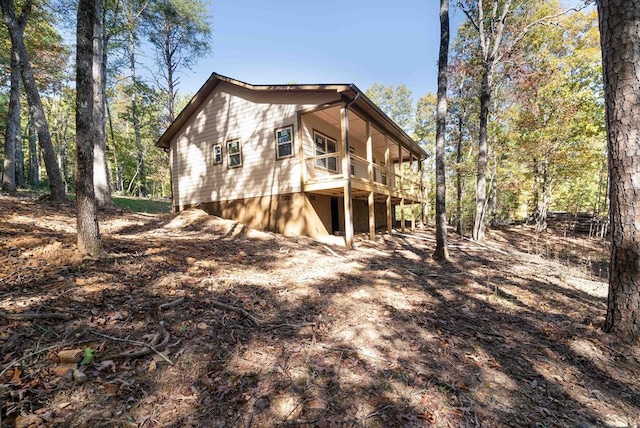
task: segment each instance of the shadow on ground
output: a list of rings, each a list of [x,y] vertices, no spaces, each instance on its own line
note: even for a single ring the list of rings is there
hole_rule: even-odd
[[[496,235],[489,248],[453,239],[451,253],[455,263],[441,266],[431,261],[432,245],[429,232],[405,236],[378,236],[376,242],[360,240],[355,252],[325,245],[306,238],[289,238],[257,231],[193,211],[175,216],[135,216],[102,219],[107,259],[93,260],[73,256],[73,234],[60,225],[73,226],[73,213],[28,202],[17,207],[11,198],[2,198],[0,204],[11,205],[12,215],[0,219],[1,255],[0,310],[4,313],[66,313],[71,319],[30,318],[20,319],[0,318],[0,396],[2,404],[2,426],[137,426],[141,427],[382,426],[635,426],[640,410],[638,350],[628,349],[597,329],[605,311],[604,285],[598,278],[518,249],[530,238],[525,231]],[[60,359],[62,349],[95,353],[86,365],[73,361],[68,372]]]

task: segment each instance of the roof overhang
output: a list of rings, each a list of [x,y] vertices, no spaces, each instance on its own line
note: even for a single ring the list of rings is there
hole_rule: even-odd
[[[172,140],[220,83],[224,82],[253,91],[285,92],[334,91],[339,94],[344,102],[352,102],[351,108],[376,123],[381,129],[408,149],[422,159],[427,158],[427,153],[391,119],[361,91],[354,84],[304,84],[282,85],[254,85],[214,73],[213,72],[209,78],[193,97],[154,145],[158,147],[168,149]]]

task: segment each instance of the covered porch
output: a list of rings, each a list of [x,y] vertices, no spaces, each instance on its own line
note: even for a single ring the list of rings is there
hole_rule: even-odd
[[[369,239],[375,239],[376,230],[380,228],[380,217],[386,218],[385,228],[389,234],[397,220],[403,232],[407,226],[415,228],[417,224],[424,221],[427,201],[426,187],[423,181],[422,161],[428,156],[425,151],[365,97],[360,103],[357,98],[351,101],[344,99],[339,103],[324,106],[303,112],[299,115],[301,175],[302,188],[305,193],[325,195],[339,201],[344,213],[341,221],[347,247],[353,247],[354,230],[362,231],[362,209],[367,209]],[[396,219],[396,207],[400,207],[398,215]]]

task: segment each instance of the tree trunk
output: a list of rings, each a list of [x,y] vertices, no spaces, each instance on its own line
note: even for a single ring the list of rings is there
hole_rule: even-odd
[[[118,152],[113,125],[113,122],[108,101],[105,97],[105,103],[106,111],[109,127],[109,133],[111,141],[111,145],[113,154],[113,171],[115,179],[115,183],[116,191],[122,191],[123,189],[122,173],[119,162]]]
[[[22,188],[26,188],[25,168],[24,153],[22,138],[21,132],[18,132],[16,144],[16,152],[15,163],[16,161],[15,169],[16,183],[17,187]]]
[[[473,232],[472,236],[474,240],[480,242],[484,240],[485,232],[486,185],[486,174],[488,143],[487,144],[488,132],[488,123],[489,109],[491,98],[491,89],[490,82],[491,66],[486,60],[483,64],[480,99],[480,114],[479,133],[476,182],[476,203]]]
[[[547,215],[549,203],[548,174],[548,160],[545,160],[542,164],[542,176],[541,178],[542,180],[540,196],[539,205],[536,211],[536,233],[541,233],[547,229]]]
[[[49,128],[40,96],[30,64],[23,36],[24,30],[32,3],[28,0],[23,7],[23,11],[20,18],[16,18],[13,0],[0,0],[4,21],[7,26],[12,45],[16,47],[20,60],[21,73],[29,107],[30,115],[34,122],[43,154],[51,192],[51,200],[55,202],[61,202],[66,200],[62,178],[51,139]]]
[[[113,205],[109,181],[106,151],[105,105],[106,87],[106,67],[107,55],[103,43],[105,39],[105,32],[99,29],[105,27],[101,24],[94,35],[93,69],[94,81],[95,98],[94,109],[94,119],[95,123],[96,139],[93,156],[94,157],[93,176],[96,201],[99,206],[108,206]],[[99,17],[103,25],[104,23],[104,16]]]
[[[460,111],[458,118],[458,134],[457,143],[456,166],[456,233],[461,236],[463,235],[462,218],[462,193],[463,183],[461,167],[463,159],[462,148],[463,140],[463,136],[462,132],[463,128],[463,113]]]
[[[610,181],[611,259],[610,264],[608,304],[604,330],[636,345],[640,344],[640,215],[640,194],[637,187],[640,182],[640,157],[638,153],[638,140],[640,136],[640,105],[637,100],[640,89],[640,77],[636,71],[640,62],[640,34],[636,28],[640,19],[640,2],[627,0],[597,0],[602,49]]]
[[[28,117],[30,117],[27,128],[28,128],[28,138],[29,160],[29,183],[33,186],[37,187],[40,183],[40,173],[38,155],[38,148],[36,135],[33,122],[31,115]]]
[[[146,173],[142,143],[141,138],[141,128],[138,111],[137,82],[135,47],[135,41],[133,31],[129,31],[129,47],[131,74],[133,88],[132,93],[132,102],[131,107],[132,115],[132,119],[134,127],[135,142],[137,151],[137,156],[139,184],[139,196],[143,197],[147,197],[146,180]]]
[[[436,131],[436,248],[432,258],[439,261],[449,261],[447,245],[446,195],[445,158],[445,140],[447,105],[447,75],[449,40],[449,0],[440,0],[440,22],[441,26],[440,43],[438,67],[438,81]]]
[[[486,212],[491,220],[491,224],[494,225],[496,224],[496,219],[495,217],[498,203],[497,198],[498,198],[497,191],[497,160],[494,155],[492,166],[491,177],[489,181],[489,192]]]
[[[174,71],[173,56],[170,47],[170,36],[168,33],[166,44],[165,54],[167,70],[167,80],[168,102],[168,126],[175,120],[175,92]]]
[[[97,257],[101,251],[96,204],[93,181],[93,170],[94,160],[93,151],[97,140],[96,130],[99,125],[95,121],[95,114],[94,103],[100,100],[95,100],[95,87],[94,52],[95,46],[93,41],[96,28],[99,28],[100,6],[100,0],[80,0],[78,5],[77,26],[76,99],[76,165],[77,244],[79,252]]]
[[[16,147],[21,144],[20,119],[20,79],[19,58],[17,50],[13,46],[11,51],[10,72],[10,95],[5,134],[4,166],[3,170],[2,185],[3,190],[11,192],[16,192]]]

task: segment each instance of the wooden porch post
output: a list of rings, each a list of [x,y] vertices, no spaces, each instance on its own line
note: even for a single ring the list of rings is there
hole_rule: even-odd
[[[369,234],[370,240],[375,241],[375,204],[373,184],[374,184],[373,163],[373,153],[371,129],[371,124],[368,120],[366,123],[366,132],[367,136],[366,145],[366,153],[368,165],[368,179],[371,186],[371,189],[368,196],[368,205],[369,227]]]
[[[393,218],[392,213],[391,194],[391,190],[393,177],[391,173],[390,162],[390,150],[388,144],[388,139],[385,135],[385,167],[387,171],[387,192],[388,192],[386,200],[387,228],[388,235],[392,235],[392,224]]]
[[[426,224],[425,217],[426,212],[425,207],[425,202],[426,194],[425,196],[424,178],[424,174],[423,161],[419,160],[418,164],[419,170],[419,175],[420,197],[420,213],[421,229],[423,229]]]
[[[410,173],[411,185],[410,190],[412,198],[410,208],[411,206],[411,229],[413,233],[415,230],[415,183],[414,185],[415,179],[415,175],[413,167],[414,163],[414,157],[412,153],[410,155]]]
[[[307,177],[306,162],[304,159],[304,145],[302,141],[303,133],[303,118],[302,113],[298,112],[297,117],[297,139],[300,170],[300,177],[301,191],[304,192],[304,188],[308,178]]]
[[[401,203],[400,206],[401,216],[400,214],[401,228],[401,232],[404,233],[406,232],[405,227],[405,211],[404,182],[403,164],[402,155],[402,148],[400,144],[398,144],[398,153],[399,159],[398,164],[400,180]]]
[[[348,129],[348,109],[345,101],[343,100],[341,104],[341,132],[343,156],[342,157],[342,166],[344,181],[344,206],[345,228],[345,244],[348,249],[352,249],[354,241],[354,220],[352,200],[352,186],[350,172],[350,157]]]

